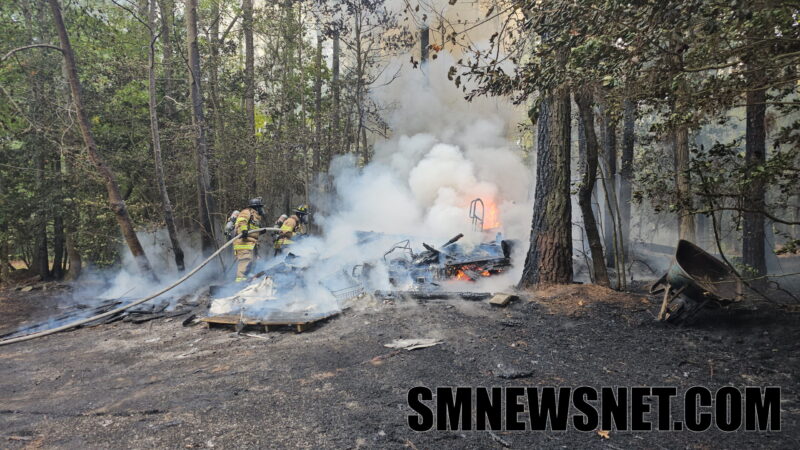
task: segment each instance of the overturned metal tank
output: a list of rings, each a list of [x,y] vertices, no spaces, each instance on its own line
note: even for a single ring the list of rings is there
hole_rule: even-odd
[[[663,294],[664,296],[658,319],[670,322],[679,322],[685,320],[710,303],[719,306],[724,306],[742,300],[742,282],[727,265],[698,246],[686,240],[680,240],[671,264],[667,272],[650,287],[650,294]]]

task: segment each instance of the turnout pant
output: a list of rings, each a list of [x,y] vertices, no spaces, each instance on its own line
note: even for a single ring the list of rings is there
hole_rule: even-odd
[[[254,250],[250,249],[240,249],[235,251],[235,256],[237,261],[237,265],[236,282],[245,281],[248,270],[254,258]]]

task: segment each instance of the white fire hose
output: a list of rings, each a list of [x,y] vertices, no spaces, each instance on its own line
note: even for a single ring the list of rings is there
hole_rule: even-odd
[[[21,342],[49,335],[76,327],[101,319],[108,317],[153,299],[163,294],[179,285],[195,274],[235,241],[239,237],[237,236],[226,243],[191,271],[172,284],[151,295],[128,304],[95,316],[83,319],[54,328],[35,333],[4,340],[0,340],[0,346]],[[266,227],[248,231],[250,234],[265,231],[282,231],[278,228],[270,227]]]

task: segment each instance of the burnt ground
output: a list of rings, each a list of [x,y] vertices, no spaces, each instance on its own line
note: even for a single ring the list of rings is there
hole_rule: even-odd
[[[0,348],[0,448],[254,448],[277,447],[328,448],[500,448],[500,444],[487,432],[412,432],[407,425],[406,391],[413,386],[677,386],[680,392],[696,384],[716,389],[721,386],[782,386],[782,432],[737,432],[611,432],[608,440],[593,432],[497,432],[512,448],[541,447],[592,448],[800,448],[800,325],[799,314],[765,306],[757,311],[704,313],[690,326],[676,327],[654,322],[658,300],[580,285],[538,293],[502,309],[467,301],[385,304],[378,302],[355,308],[307,333],[270,332],[261,339],[198,326],[182,328],[180,319],[162,319],[138,325],[120,322],[68,332]],[[1,291],[0,308],[7,329],[10,321],[33,320],[53,291]],[[443,344],[413,351],[395,351],[382,345],[396,338],[434,337]],[[498,376],[508,370],[530,373],[526,378],[506,379]]]

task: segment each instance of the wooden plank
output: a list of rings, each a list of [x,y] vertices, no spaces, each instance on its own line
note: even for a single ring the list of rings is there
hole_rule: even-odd
[[[493,296],[489,301],[490,304],[496,306],[502,306],[502,307],[506,306],[513,300],[517,298],[517,296],[510,294],[505,294],[501,293]]]
[[[270,314],[267,318],[259,319],[244,317],[242,318],[238,315],[226,315],[210,316],[199,319],[201,321],[209,324],[230,325],[236,325],[241,321],[248,326],[263,326],[267,330],[273,326],[303,326],[307,327],[316,322],[338,315],[340,311],[330,311],[324,313],[312,314],[304,313],[300,314],[292,313],[282,313]]]

